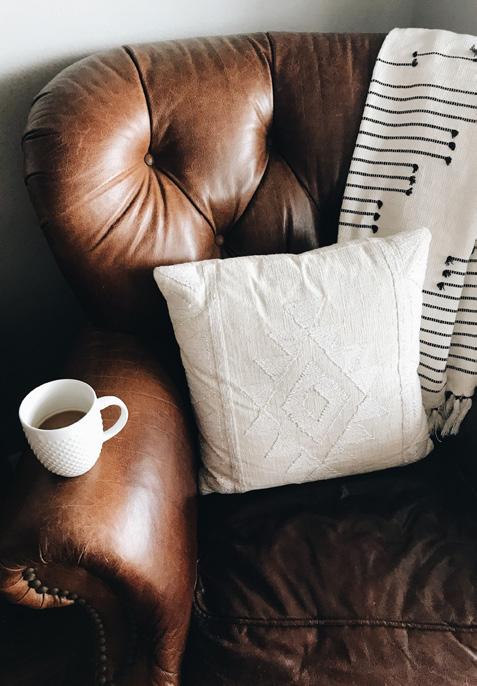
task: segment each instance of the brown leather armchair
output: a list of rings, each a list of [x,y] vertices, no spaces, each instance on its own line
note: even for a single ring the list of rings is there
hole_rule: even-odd
[[[253,682],[266,686],[385,686],[458,686],[477,684],[477,523],[471,483],[473,434],[470,430],[417,465],[363,476],[232,496],[196,497],[196,439],[185,383],[165,305],[152,280],[152,268],[161,264],[256,253],[299,252],[335,242],[340,204],[371,73],[383,36],[277,33],[169,42],[122,48],[86,58],[60,73],[35,99],[24,136],[25,179],[42,227],[59,263],[95,324],[78,343],[65,373],[89,381],[100,394],[118,394],[130,408],[127,429],[105,446],[99,463],[85,476],[67,480],[48,473],[27,452],[20,466],[2,523],[0,581],[3,595],[18,605],[47,609],[41,616],[73,618],[68,628],[88,616],[94,638],[93,665],[62,681],[37,677],[33,683],[238,686]]]

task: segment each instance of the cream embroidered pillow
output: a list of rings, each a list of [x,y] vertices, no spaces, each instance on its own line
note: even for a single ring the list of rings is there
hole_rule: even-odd
[[[430,239],[427,228],[383,238],[371,238],[294,255],[252,256],[190,263],[156,268],[153,274],[167,302],[182,357],[200,433],[203,463],[200,482],[202,492],[231,493],[371,471],[404,464],[424,457],[431,449],[418,375],[421,294]]]

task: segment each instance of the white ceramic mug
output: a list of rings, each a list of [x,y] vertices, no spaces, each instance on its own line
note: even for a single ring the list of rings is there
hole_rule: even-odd
[[[50,471],[58,475],[71,477],[83,474],[93,467],[99,457],[103,442],[113,437],[124,427],[128,419],[128,410],[123,401],[114,396],[106,396],[98,399],[93,388],[83,381],[71,379],[60,379],[43,384],[31,391],[23,400],[19,409],[19,417],[29,445],[40,462]],[[73,423],[61,428],[51,429],[43,429],[39,428],[46,420],[61,412],[78,411],[86,414]],[[103,432],[101,410],[112,405],[118,406],[121,410],[120,416],[113,426]]]

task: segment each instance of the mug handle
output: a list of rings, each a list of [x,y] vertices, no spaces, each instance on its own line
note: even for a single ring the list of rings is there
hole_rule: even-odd
[[[105,396],[97,399],[97,405],[100,411],[110,406],[118,406],[121,411],[119,418],[111,427],[103,432],[103,442],[104,442],[110,439],[120,432],[124,427],[128,420],[128,411],[127,407],[123,401],[117,397],[113,396]]]

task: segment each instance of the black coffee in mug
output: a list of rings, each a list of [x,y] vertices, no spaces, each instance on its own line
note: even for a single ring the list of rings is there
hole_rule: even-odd
[[[79,410],[67,410],[56,413],[42,421],[38,428],[44,430],[51,430],[63,428],[72,424],[73,424],[85,416],[86,412]]]

